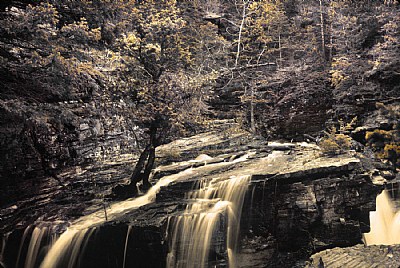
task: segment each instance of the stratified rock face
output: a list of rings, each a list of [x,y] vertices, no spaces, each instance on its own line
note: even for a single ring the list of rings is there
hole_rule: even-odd
[[[386,268],[394,268],[400,266],[400,245],[386,246],[370,246],[358,245],[353,247],[343,248],[335,248],[326,250],[318,253],[311,256],[310,262],[305,266],[311,268],[316,267],[328,267],[337,268],[341,267],[350,268],[356,267],[365,268],[369,267]],[[322,262],[324,266],[320,265]]]
[[[281,70],[274,76],[270,80],[265,86],[261,87],[261,92],[266,103],[257,104],[255,108],[256,112],[255,120],[258,127],[258,131],[263,135],[269,137],[277,137],[287,139],[292,139],[303,140],[304,134],[315,135],[325,128],[325,124],[329,117],[329,111],[332,107],[333,101],[329,81],[324,78],[326,72],[316,71],[309,67],[304,67],[301,71],[290,68],[286,70]]]
[[[95,225],[86,225],[94,231],[87,241],[86,251],[82,251],[80,262],[87,267],[121,267],[124,258],[126,264],[138,264],[138,267],[163,267],[173,240],[173,221],[183,214],[188,203],[193,202],[187,194],[215,178],[228,181],[231,177],[249,175],[251,179],[246,194],[242,211],[238,263],[240,267],[290,266],[300,259],[307,259],[312,251],[346,245],[353,245],[361,242],[361,233],[368,231],[368,212],[375,209],[375,197],[380,188],[373,185],[367,169],[363,164],[366,160],[360,161],[359,155],[341,155],[334,157],[322,156],[318,146],[305,143],[272,143],[243,132],[215,131],[176,141],[158,149],[158,154],[165,157],[173,151],[174,155],[189,156],[194,159],[157,167],[154,178],[175,178],[159,190],[156,197],[140,207],[125,211],[122,215],[112,217],[98,208],[96,214],[88,215],[85,219],[105,219],[97,221]],[[222,267],[227,264],[226,243],[227,223],[222,213],[221,219],[215,230],[210,246],[208,264]],[[15,252],[19,245],[6,243],[5,252],[7,264],[15,264]],[[21,240],[22,232],[11,234],[17,240]],[[196,160],[196,155],[208,154]],[[146,266],[146,261],[152,265]]]
[[[271,74],[262,81],[253,86],[257,92],[254,103],[254,115],[255,125],[258,133],[271,139],[281,138],[290,139],[304,140],[303,134],[315,135],[325,128],[325,124],[330,116],[329,111],[331,110],[334,100],[327,72],[309,65],[303,66],[295,66],[284,68],[271,72],[269,67],[259,67],[253,71],[269,73]],[[232,118],[243,111],[244,123],[249,127],[251,119],[250,103],[241,101],[241,97],[246,91],[244,86],[239,84],[230,84],[227,86],[224,84],[225,80],[221,78],[222,81],[220,87],[215,89],[215,94],[210,103],[218,117]]]
[[[360,174],[360,163],[353,159],[343,162],[344,159],[332,158],[330,164],[321,162],[321,166],[309,169],[305,165],[302,171],[284,174],[273,175],[270,179],[253,182],[252,197],[249,201],[248,210],[243,211],[249,216],[243,218],[248,219],[247,227],[251,232],[250,236],[273,236],[280,251],[318,250],[335,245],[352,245],[361,241],[362,233],[369,231],[369,211],[374,210],[374,200],[370,197],[376,195],[379,189],[366,182],[370,180],[369,175]]]
[[[17,100],[0,101],[0,202],[2,207],[0,214],[2,221],[0,231],[8,221],[12,222],[18,218],[28,218],[35,219],[52,210],[54,205],[58,205],[57,209],[64,210],[65,205],[73,200],[78,204],[66,214],[80,214],[84,206],[83,203],[95,198],[99,198],[104,192],[104,185],[118,182],[128,177],[137,151],[137,137],[143,137],[141,130],[132,128],[128,104],[123,102],[113,103],[107,99],[106,94],[87,102],[70,101],[55,103],[30,103]],[[46,205],[46,212],[42,211]]]

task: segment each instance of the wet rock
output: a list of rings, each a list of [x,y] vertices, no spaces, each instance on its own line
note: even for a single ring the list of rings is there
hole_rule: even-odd
[[[129,258],[126,263],[139,263],[151,256],[159,256],[152,261],[155,267],[163,267],[170,241],[171,221],[183,213],[189,200],[186,195],[199,187],[201,181],[241,175],[251,175],[251,181],[246,195],[242,213],[241,226],[242,243],[238,247],[242,249],[243,267],[263,267],[262,263],[269,265],[293,265],[300,259],[307,259],[311,252],[331,247],[358,244],[361,240],[361,232],[368,231],[368,212],[375,209],[375,195],[381,188],[371,183],[374,163],[366,164],[367,160],[360,161],[358,153],[327,157],[321,154],[318,146],[305,143],[270,143],[271,147],[264,141],[254,138],[246,132],[226,134],[213,132],[198,135],[190,139],[184,139],[159,147],[159,156],[167,158],[170,150],[176,150],[184,161],[161,166],[156,169],[153,183],[161,177],[179,175],[177,179],[161,189],[157,194],[153,203],[127,211],[97,226],[97,237],[90,238],[82,263],[90,267],[90,260],[101,251],[102,255],[96,265],[107,263],[108,267],[120,267],[128,228],[135,230],[128,238]],[[34,204],[42,202],[43,209],[34,211],[44,219],[60,219],[67,220],[95,212],[95,218],[107,217],[107,208],[102,194],[109,193],[112,186],[127,179],[128,166],[132,158],[121,158],[117,161],[105,161],[98,165],[64,171],[59,177],[59,192],[56,196],[60,206],[49,206],[48,195],[43,195],[43,200],[33,199]],[[226,225],[222,222],[217,229],[218,235],[212,240],[210,263],[219,267],[226,265],[226,245],[225,241]],[[16,208],[11,206],[2,213],[10,216],[5,223],[12,224],[19,207],[30,207],[19,202]],[[73,208],[67,208],[66,204],[71,204],[71,197],[84,200],[85,195],[89,195],[87,202]],[[91,180],[96,176],[101,176],[101,180],[96,179],[98,189],[91,191]],[[205,158],[194,160],[200,154],[208,154]],[[159,159],[159,162],[169,163],[172,161]],[[110,254],[104,251],[111,245]],[[72,189],[70,194],[62,188]],[[231,148],[226,148],[226,144],[232,144]],[[71,177],[76,178],[72,183]]]
[[[334,268],[339,267],[394,267],[400,267],[400,246],[396,245],[390,246],[372,246],[356,245],[356,246],[344,248],[335,248],[322,251],[311,256],[310,260],[306,267],[319,267],[319,260],[322,259],[325,266]]]
[[[128,178],[133,167],[138,151],[137,147],[144,135],[139,128],[132,127],[129,109],[126,109],[126,103],[114,104],[109,97],[110,92],[105,91],[99,95],[87,101],[41,102],[33,103],[18,99],[0,100],[0,200],[1,206],[0,215],[1,221],[0,230],[11,228],[17,222],[31,223],[44,214],[54,218],[54,214],[80,215],[85,208],[95,202],[93,197],[98,198],[105,194],[109,187]],[[16,204],[19,208],[11,213],[9,208]]]

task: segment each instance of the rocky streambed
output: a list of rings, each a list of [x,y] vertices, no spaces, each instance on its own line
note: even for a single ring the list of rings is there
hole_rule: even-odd
[[[37,218],[35,223],[26,231],[22,226],[3,234],[2,255],[0,259],[4,267],[38,267],[56,244],[54,233],[61,233],[70,224],[69,230],[76,230],[81,234],[64,245],[67,249],[57,265],[44,267],[67,267],[66,262],[75,267],[166,267],[172,245],[175,223],[180,216],[188,214],[187,207],[196,202],[192,193],[211,183],[227,182],[241,176],[249,176],[242,202],[239,232],[236,245],[235,264],[239,267],[289,267],[310,265],[309,257],[314,253],[337,247],[347,247],[362,244],[362,233],[369,231],[369,212],[375,209],[375,197],[383,188],[372,183],[379,175],[379,171],[371,160],[356,152],[330,157],[324,156],[317,145],[306,143],[287,143],[271,142],[239,130],[234,124],[222,131],[217,130],[182,139],[160,147],[157,152],[159,165],[153,172],[152,184],[165,180],[152,194],[143,195],[147,201],[131,207],[115,203],[100,206],[101,202],[93,202],[83,210],[84,218],[71,217],[60,224],[58,216]],[[220,212],[212,232],[207,255],[206,266],[224,267],[228,265],[230,248],[227,234],[231,225],[225,214]],[[213,201],[207,201],[208,208],[225,199],[224,195],[216,194]],[[378,255],[380,247],[367,247]],[[177,262],[175,267],[183,267],[187,264]],[[372,263],[372,258],[366,258],[364,263]],[[33,225],[40,230],[35,233]],[[80,224],[81,228],[72,229]]]

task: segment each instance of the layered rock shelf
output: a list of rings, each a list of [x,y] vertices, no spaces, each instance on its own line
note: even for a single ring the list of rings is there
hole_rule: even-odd
[[[344,248],[335,248],[326,250],[313,255],[312,256],[310,262],[306,267],[310,268],[314,267],[318,267],[334,268],[343,267],[362,268],[366,267],[377,268],[394,268],[400,266],[400,245],[388,246],[370,246],[366,247],[363,245],[356,245],[356,246]]]
[[[362,233],[369,231],[369,211],[375,210],[375,197],[383,188],[373,184],[374,165],[359,153],[353,152],[333,157],[324,156],[317,145],[308,143],[289,143],[269,142],[260,137],[256,137],[238,129],[234,123],[222,131],[214,131],[179,140],[158,148],[158,163],[164,163],[153,171],[152,184],[168,177],[174,178],[159,190],[154,199],[146,205],[123,212],[119,215],[107,215],[107,210],[115,205],[100,207],[101,202],[80,212],[89,215],[97,210],[95,218],[105,218],[92,225],[86,225],[91,229],[86,248],[80,254],[80,263],[86,267],[99,267],[105,263],[109,263],[107,267],[119,267],[123,266],[122,259],[128,266],[133,263],[145,265],[146,260],[152,259],[151,267],[163,267],[171,244],[171,221],[183,213],[188,203],[187,194],[201,186],[201,182],[206,182],[216,178],[228,179],[234,176],[250,175],[250,183],[244,199],[240,230],[238,267],[259,267],[283,265],[291,266],[302,261],[306,261],[312,252],[340,246],[350,246],[361,243]],[[226,228],[223,220],[217,229],[218,236],[211,241],[208,265],[227,266],[226,243],[224,236]],[[4,252],[6,263],[15,263],[10,254],[18,250],[19,243],[5,243]],[[98,171],[111,177],[115,174],[122,163],[109,163],[109,171]],[[21,240],[22,232],[18,236],[15,232],[10,235],[16,240]],[[113,241],[111,251],[108,241]]]

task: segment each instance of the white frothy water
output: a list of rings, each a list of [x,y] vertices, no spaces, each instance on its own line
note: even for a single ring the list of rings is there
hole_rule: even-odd
[[[400,244],[400,211],[396,211],[395,205],[391,199],[387,190],[385,190],[377,196],[376,201],[376,211],[370,212],[370,223],[371,231],[364,234],[364,240],[367,245],[387,245]]]
[[[106,222],[105,216],[103,210],[98,211],[83,217],[73,222],[69,228],[58,239],[50,249],[40,266],[42,268],[68,267],[69,268],[77,267],[79,263],[79,258],[81,253],[84,249],[88,239],[96,226],[98,226]],[[249,157],[245,155],[231,162],[222,162],[194,168],[187,169],[181,172],[161,178],[145,195],[135,198],[129,199],[125,201],[114,203],[107,211],[107,217],[108,221],[112,221],[128,212],[155,201],[156,195],[159,192],[160,188],[166,186],[174,181],[189,178],[195,174],[208,171],[217,170],[225,166],[244,161]],[[68,263],[66,267],[66,261]],[[126,258],[126,253],[124,257]]]
[[[125,268],[126,262],[127,247],[128,245],[129,236],[132,229],[132,226],[128,226],[127,234],[126,236],[124,250],[123,268]]]
[[[195,202],[188,205],[184,214],[175,219],[172,230],[172,238],[170,250],[167,259],[167,268],[175,267],[180,268],[206,267],[208,261],[211,244],[217,230],[217,226],[222,218],[227,214],[227,228],[226,247],[228,252],[229,264],[231,268],[235,267],[235,255],[240,223],[240,218],[244,197],[250,181],[250,176],[233,176],[227,179],[216,178],[209,181],[203,181],[200,185],[200,189],[188,194],[188,198],[196,200]]]
[[[30,224],[24,231],[21,241],[17,257],[16,266],[17,267],[19,267],[20,258],[21,256],[23,246],[25,242],[27,236],[32,226]]]
[[[36,263],[38,254],[40,249],[43,237],[48,231],[48,227],[45,227],[41,228],[35,227],[32,233],[32,237],[29,244],[28,250],[24,267],[27,268],[34,268]]]

